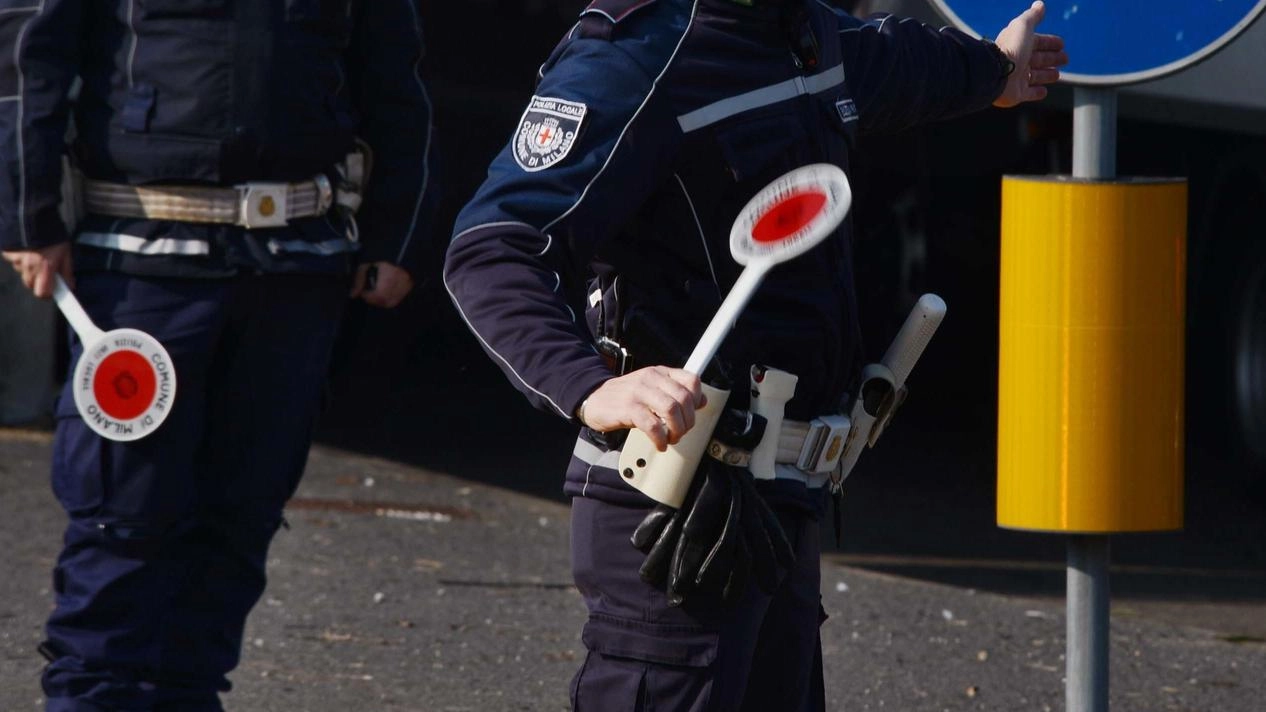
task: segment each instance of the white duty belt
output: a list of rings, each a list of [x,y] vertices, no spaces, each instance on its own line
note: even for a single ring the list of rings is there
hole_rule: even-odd
[[[250,229],[285,226],[291,219],[323,216],[335,202],[334,190],[326,175],[317,175],[311,180],[293,183],[265,182],[250,182],[229,187],[179,186],[134,186],[84,178],[82,186],[83,206],[87,213],[111,216],[198,223],[210,223],[236,225]]]
[[[334,186],[325,174],[318,174],[304,182],[248,182],[228,187],[214,186],[127,185],[86,178],[67,163],[65,175],[70,185],[63,185],[63,203],[73,203],[73,216],[76,220],[85,213],[169,221],[236,225],[250,229],[285,226],[289,220],[325,215],[333,206],[339,206],[349,217],[359,210],[372,165],[372,152],[367,143],[357,140],[355,149],[333,168],[338,183]],[[354,220],[349,220],[352,240],[356,240]]]
[[[750,367],[750,413],[764,418],[766,425],[761,441],[750,451],[733,447],[715,438],[709,439],[703,450],[710,456],[729,465],[748,469],[757,480],[794,479],[814,488],[829,483],[836,494],[855,465],[864,447],[874,445],[907,395],[906,379],[945,315],[945,303],[934,294],[925,294],[919,299],[881,360],[863,367],[859,390],[847,414],[824,415],[805,423],[784,419],[784,407],[793,397],[798,378],[795,374],[758,365]],[[647,466],[645,445],[639,445],[630,456],[627,451],[602,452],[581,439],[574,454],[591,465],[614,466],[630,481]],[[662,489],[666,499],[651,494],[657,501],[679,505],[685,489],[672,490],[695,473],[682,470],[668,473],[677,479]],[[680,450],[669,449],[678,464],[686,462]],[[700,427],[698,419],[687,439]],[[709,406],[716,402],[709,393]],[[642,486],[633,486],[649,494]],[[729,392],[717,391],[722,397]]]
[[[751,412],[766,419],[765,433],[757,447],[750,451],[730,447],[712,438],[706,448],[710,456],[732,466],[748,469],[756,479],[787,479],[800,482],[812,488],[825,486],[835,474],[850,443],[851,421],[848,416],[838,414],[824,415],[807,422],[784,419],[783,409],[794,393],[798,376],[778,369],[755,366],[751,369]],[[572,454],[589,465],[619,469],[620,451],[603,452],[580,437]]]
[[[850,421],[848,417],[839,414],[820,417],[808,422],[784,420],[778,435],[775,464],[790,464],[805,472],[822,474],[832,472],[837,466],[849,433]]]
[[[850,418],[840,415],[826,415],[809,422],[782,420],[776,437],[765,436],[761,444],[769,443],[774,458],[764,466],[753,464],[756,457],[755,451],[749,452],[729,447],[714,439],[709,444],[709,455],[730,465],[749,469],[757,479],[789,479],[801,482],[811,487],[823,487],[836,471],[848,440],[850,429]]]
[[[837,466],[850,430],[850,418],[840,415],[825,415],[808,422],[784,419],[784,406],[793,397],[798,379],[796,375],[773,368],[754,366],[750,369],[751,411],[766,418],[766,433],[752,453],[749,469],[757,479],[793,479],[820,484]]]

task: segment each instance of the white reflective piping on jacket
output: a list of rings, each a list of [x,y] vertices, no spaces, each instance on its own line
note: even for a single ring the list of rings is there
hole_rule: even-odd
[[[271,239],[267,241],[267,248],[271,254],[288,253],[301,253],[328,256],[356,251],[357,243],[347,239],[340,238],[319,242],[312,242],[301,240],[281,240]]]
[[[78,235],[75,242],[96,247],[146,255],[171,255],[194,256],[210,254],[210,244],[205,240],[185,240],[170,238],[147,239],[139,236],[117,233],[83,232]]]
[[[677,117],[683,133],[695,131],[743,112],[789,100],[801,95],[822,93],[842,85],[846,79],[842,63],[820,73],[805,77],[798,77],[717,101]]]
[[[618,471],[619,459],[621,451],[617,450],[605,452],[585,440],[582,436],[578,436],[572,455],[587,465],[584,484],[582,486],[581,495],[587,497],[594,467],[603,467]]]
[[[416,230],[424,197],[429,186],[429,174],[430,170],[429,159],[432,144],[434,120],[434,110],[420,75],[420,67],[424,52],[424,48],[420,46],[417,59],[414,64],[414,78],[418,86],[422,98],[427,107],[428,115],[428,122],[426,144],[422,161],[423,169],[423,176],[411,222],[403,243],[397,257],[397,262],[402,262],[406,251],[413,237]],[[420,44],[422,41],[422,30],[416,7],[411,0],[404,0],[413,17],[415,31]]]
[[[547,402],[562,416],[571,419],[573,415],[565,411],[545,393],[535,388],[522,377],[508,360],[504,357],[485,340],[465,314],[464,310],[444,275],[443,281],[446,291],[466,326],[488,353],[492,354],[524,387]],[[454,236],[450,244],[456,243],[461,238],[477,230],[495,227],[508,227],[513,226],[524,227],[533,232],[537,232],[536,228],[528,224],[514,221],[502,221],[474,226]],[[548,235],[544,235],[547,240],[547,246],[552,239]]]
[[[538,257],[543,257],[549,250],[552,245],[553,239],[552,234],[545,234],[546,242],[545,246],[533,256]],[[556,278],[561,279],[557,273],[555,273]]]
[[[589,14],[597,14],[604,17],[613,24],[618,23],[617,19],[605,11],[600,9],[592,8],[593,9],[588,9],[581,13],[582,15]]]
[[[463,237],[475,231],[494,227],[498,228],[507,227],[523,227],[532,232],[537,232],[536,228],[530,224],[518,221],[500,221],[498,222],[486,223],[477,225],[467,229],[456,235],[451,239],[450,244],[455,243]],[[550,237],[546,235],[547,241]]]
[[[659,74],[654,80],[642,102],[623,128],[606,160],[584,188],[575,202],[557,218],[540,228],[539,232],[551,241],[546,245],[552,244],[552,239],[549,235],[551,229],[573,212],[583,201],[592,186],[602,175],[613,159],[630,127],[634,123],[648,103],[660,81],[672,65],[693,26],[698,6],[697,0],[692,5],[690,17],[676,46]],[[564,417],[570,419],[574,417],[574,413],[567,413],[548,396],[530,384],[511,366],[509,362],[486,341],[466,316],[459,302],[445,278],[445,287],[464,322],[488,352],[492,354],[529,390],[542,398]],[[464,231],[453,238],[454,243],[466,234],[485,225],[474,227]],[[575,313],[571,312],[572,321],[576,322]]]
[[[698,8],[698,0],[692,4],[690,17],[677,44],[660,73],[656,77],[642,102],[621,131],[606,160],[585,187],[575,202],[557,218],[544,226],[540,231],[547,232],[555,225],[561,222],[574,211],[583,201],[591,188],[602,175],[610,164],[621,145],[629,129],[649,102],[660,82],[674,62],[693,26]]]
[[[139,42],[139,37],[136,31],[134,21],[134,15],[136,0],[129,0],[127,21],[131,41],[126,68],[128,87],[131,90],[134,86],[134,82],[133,69],[135,56]]]
[[[574,33],[580,26],[580,22],[576,22],[568,31],[564,36],[569,40],[574,39]],[[541,63],[538,67],[536,75],[538,81],[544,77],[544,70],[545,66],[548,61],[548,57],[546,61]]]
[[[18,187],[17,206],[18,232],[21,243],[25,248],[31,244],[27,235],[25,209],[26,195],[24,134],[23,130],[25,78],[21,60],[21,49],[26,32],[33,20],[43,12],[45,0],[40,0],[38,6],[31,8],[20,8],[25,11],[34,11],[32,15],[24,21],[14,42],[14,64],[17,75],[17,105],[15,131],[18,165]]]
[[[841,34],[848,32],[860,32],[869,29],[880,33],[884,24],[893,17],[890,15],[884,17],[877,25],[868,22],[856,27],[843,28],[838,32]],[[907,22],[917,22],[917,18],[901,18],[897,20],[897,24],[903,24]],[[952,29],[947,26],[940,29]]]
[[[707,239],[700,221],[692,199],[680,175],[674,174],[676,180],[690,209],[693,219],[698,231],[703,249],[714,285],[717,289],[718,297],[723,297],[708,244]]]

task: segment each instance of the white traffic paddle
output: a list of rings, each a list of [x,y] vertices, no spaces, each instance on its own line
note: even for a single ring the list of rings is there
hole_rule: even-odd
[[[790,171],[761,190],[742,208],[730,232],[730,251],[735,260],[745,267],[683,367],[695,375],[702,374],[770,268],[803,254],[827,238],[845,218],[851,205],[851,189],[844,171],[832,164],[813,164]],[[696,413],[695,424],[678,443],[660,453],[645,433],[637,429],[631,430],[622,448],[618,469],[625,481],[657,502],[680,508],[725,404],[729,392],[703,385],[708,403]]]
[[[104,332],[95,325],[59,274],[54,285],[53,299],[82,342],[83,352],[74,369],[72,389],[76,406],[85,423],[101,436],[114,441],[133,441],[149,435],[165,421],[173,405],[176,392],[176,375],[169,353],[156,339],[142,331],[124,328]]]

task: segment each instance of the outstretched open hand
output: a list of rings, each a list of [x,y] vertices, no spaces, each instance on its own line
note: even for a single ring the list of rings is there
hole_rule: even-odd
[[[1060,76],[1058,68],[1068,63],[1068,56],[1064,49],[1064,41],[1060,36],[1036,33],[1036,28],[1045,16],[1045,4],[1038,0],[1008,24],[998,35],[995,43],[1015,65],[1015,69],[1008,78],[1004,90],[994,102],[995,106],[1006,108],[1026,102],[1041,100],[1047,96],[1047,86],[1056,82]]]

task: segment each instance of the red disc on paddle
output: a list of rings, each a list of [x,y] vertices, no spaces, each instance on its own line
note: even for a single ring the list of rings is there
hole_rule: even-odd
[[[99,364],[93,379],[93,390],[100,408],[110,417],[121,420],[130,420],[143,414],[153,402],[157,389],[157,381],[153,368],[138,351],[122,350],[110,354]]]
[[[769,208],[752,229],[752,237],[756,242],[771,243],[785,239],[799,232],[822,212],[827,202],[828,197],[823,191],[812,189],[804,189],[783,198]]]
[[[150,335],[134,329],[123,328],[106,332],[86,343],[74,371],[72,384],[75,404],[86,425],[103,437],[117,441],[133,441],[150,434],[164,422],[172,407],[176,392],[176,375],[170,356],[162,345]]]
[[[757,261],[772,263],[783,262],[805,253],[833,233],[843,221],[851,204],[851,192],[847,177],[839,167],[831,164],[811,164],[786,173],[756,193],[738,213],[730,232],[730,252],[736,261],[745,266]]]

